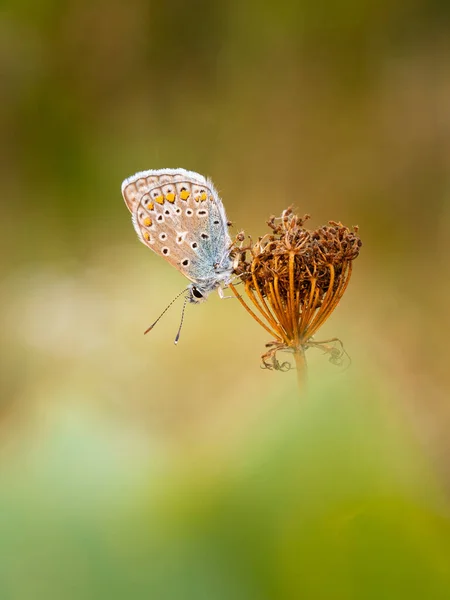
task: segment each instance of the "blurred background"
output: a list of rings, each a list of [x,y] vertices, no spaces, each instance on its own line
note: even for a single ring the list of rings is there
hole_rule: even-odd
[[[93,598],[218,599],[450,598],[450,413],[448,240],[450,232],[450,5],[442,0],[317,2],[210,0],[51,1],[5,0],[0,10],[0,105],[2,194],[0,324],[0,597],[8,600]],[[121,180],[139,170],[182,166],[213,178],[235,228],[256,236],[266,232],[265,220],[293,203],[299,213],[311,213],[314,228],[332,219],[359,226],[364,245],[343,301],[316,338],[340,337],[353,363],[345,372],[318,351],[309,349],[309,395],[299,398],[295,374],[264,371],[259,367],[267,335],[234,300],[221,301],[216,295],[200,306],[188,306],[180,343],[173,345],[182,306],[176,303],[149,336],[141,335],[186,283],[181,275],[138,242],[120,192]]]

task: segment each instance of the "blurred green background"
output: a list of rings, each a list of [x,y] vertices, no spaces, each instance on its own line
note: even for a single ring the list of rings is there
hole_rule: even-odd
[[[2,206],[1,231],[0,596],[1,600],[137,598],[207,600],[450,598],[450,419],[448,242],[450,227],[450,4],[443,1],[224,1],[5,0],[0,9],[0,99]],[[182,306],[175,305],[148,337],[142,333],[184,286],[183,277],[138,242],[120,193],[121,180],[141,169],[182,166],[212,176],[237,231],[263,235],[266,218],[293,203],[299,213],[311,212],[313,227],[332,219],[359,226],[364,245],[343,301],[321,332],[324,339],[338,335],[353,361],[344,372],[310,349],[309,397],[298,398],[295,374],[261,371],[259,358],[268,336],[236,302],[212,297],[205,305],[188,307],[180,343],[173,345]]]

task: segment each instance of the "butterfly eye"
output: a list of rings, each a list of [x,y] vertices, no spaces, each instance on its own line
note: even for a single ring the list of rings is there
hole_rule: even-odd
[[[199,290],[195,287],[192,287],[192,294],[195,298],[200,299],[204,298],[203,297],[203,296]]]

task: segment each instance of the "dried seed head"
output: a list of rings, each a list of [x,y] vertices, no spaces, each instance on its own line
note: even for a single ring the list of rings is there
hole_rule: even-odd
[[[352,261],[358,256],[361,245],[357,227],[350,229],[337,222],[332,221],[328,224],[311,231],[303,227],[310,215],[299,217],[289,208],[282,212],[281,218],[270,217],[268,224],[272,231],[247,246],[243,246],[244,236],[240,233],[234,244],[234,273],[242,280],[249,303],[240,298],[247,311],[275,338],[269,345],[270,349],[262,357],[264,366],[277,369],[286,368],[286,363],[279,364],[275,353],[280,350],[303,351],[310,346],[319,345],[323,350],[326,344],[313,341],[312,337],[335,309],[348,284],[352,269]],[[335,347],[331,352],[333,360],[337,361]],[[238,296],[232,284],[232,291]]]

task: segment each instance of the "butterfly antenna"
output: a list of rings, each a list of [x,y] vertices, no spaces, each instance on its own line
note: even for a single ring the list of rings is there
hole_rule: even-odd
[[[175,339],[174,343],[177,344],[179,339],[181,330],[183,323],[185,310],[188,299],[188,297],[186,297],[184,302],[182,312],[180,325]]]
[[[187,291],[188,288],[182,290],[169,304],[160,315],[152,325],[144,331],[144,335],[150,332],[153,328],[164,315],[167,311],[178,298]],[[184,314],[184,310],[183,308],[183,312]]]

